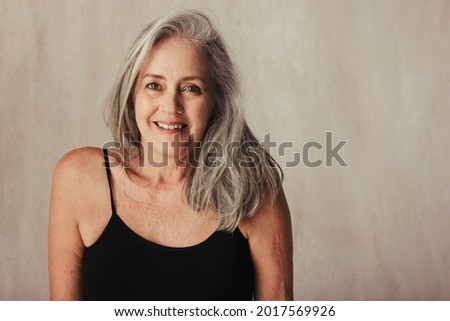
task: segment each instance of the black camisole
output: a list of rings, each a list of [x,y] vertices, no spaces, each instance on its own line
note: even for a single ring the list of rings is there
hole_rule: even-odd
[[[83,267],[83,283],[86,296],[88,300],[230,300],[253,300],[253,269],[248,242],[237,228],[233,234],[223,231],[216,231],[206,240],[194,246],[175,248],[160,245],[144,239],[128,227],[116,212],[111,187],[110,169],[106,151],[104,150],[106,169],[110,191],[112,215],[105,229],[97,241],[92,245],[85,249]]]

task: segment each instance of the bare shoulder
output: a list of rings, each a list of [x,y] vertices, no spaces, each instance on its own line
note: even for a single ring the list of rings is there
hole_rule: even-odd
[[[104,168],[102,164],[104,157],[101,149],[93,147],[85,147],[73,150],[67,153],[60,158],[55,167],[53,176],[51,205],[59,204],[63,208],[67,210],[57,212],[67,216],[70,212],[77,217],[72,217],[79,221],[78,215],[91,203],[98,193],[94,192],[104,185],[105,176]]]
[[[57,163],[54,175],[60,178],[69,178],[73,176],[78,178],[84,175],[96,170],[102,163],[104,159],[102,151],[100,148],[92,147],[83,147],[71,151],[62,156]]]
[[[288,229],[290,233],[291,224],[290,213],[287,201],[283,190],[281,187],[277,195],[274,199],[270,193],[266,194],[262,204],[256,213],[252,217],[245,220],[239,225],[240,230],[246,238],[264,236],[268,230],[284,230]]]

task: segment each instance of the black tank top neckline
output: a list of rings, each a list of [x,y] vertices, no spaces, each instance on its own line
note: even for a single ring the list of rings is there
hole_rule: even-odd
[[[97,243],[102,242],[103,235],[108,229],[109,225],[114,224],[120,224],[126,232],[130,234],[130,236],[134,238],[138,241],[148,246],[157,248],[161,250],[174,251],[185,251],[206,246],[215,238],[222,232],[217,230],[216,230],[204,240],[199,243],[189,246],[175,247],[163,245],[149,240],[143,237],[137,233],[125,223],[119,215],[114,211],[112,215],[104,230],[98,239],[91,245],[86,248],[91,249],[97,245]],[[245,239],[241,232],[237,228],[236,233]]]

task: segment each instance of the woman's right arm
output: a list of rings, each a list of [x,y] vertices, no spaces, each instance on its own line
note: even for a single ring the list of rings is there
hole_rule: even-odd
[[[81,200],[80,195],[82,178],[80,176],[81,170],[75,154],[71,152],[60,159],[55,169],[53,178],[50,205],[48,239],[48,256],[50,287],[50,300],[83,300],[83,291],[81,279],[81,275],[83,258],[85,248],[78,227]]]

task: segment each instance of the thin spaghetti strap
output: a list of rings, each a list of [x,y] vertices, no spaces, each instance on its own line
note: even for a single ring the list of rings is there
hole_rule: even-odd
[[[108,182],[110,193],[111,207],[113,215],[114,215],[115,211],[115,208],[113,196],[111,184],[111,180],[110,165],[108,157],[108,153],[107,149],[103,149],[103,153],[104,157],[106,170]]]

